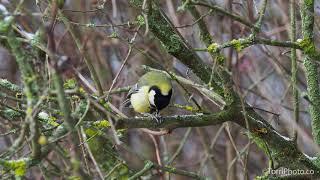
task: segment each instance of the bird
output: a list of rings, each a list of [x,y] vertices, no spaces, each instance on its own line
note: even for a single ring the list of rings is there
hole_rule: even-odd
[[[151,117],[157,121],[157,123],[161,123],[159,112],[163,109],[169,105],[172,94],[172,84],[170,79],[165,73],[157,71],[150,71],[145,74],[139,78],[138,82],[131,88],[127,96],[127,100],[125,102],[127,107],[132,107],[135,112],[147,115],[156,115]]]

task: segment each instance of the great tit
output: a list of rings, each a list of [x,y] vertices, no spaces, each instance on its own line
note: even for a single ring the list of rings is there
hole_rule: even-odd
[[[171,81],[165,74],[161,72],[152,71],[143,75],[134,86],[130,90],[127,97],[127,101],[132,107],[136,112],[144,114],[156,113],[158,116],[159,111],[166,107],[169,103],[172,95],[172,86]]]

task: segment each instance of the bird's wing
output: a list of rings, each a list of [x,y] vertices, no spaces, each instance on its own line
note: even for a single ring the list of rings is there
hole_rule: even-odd
[[[140,87],[139,86],[137,82],[136,84],[132,86],[128,93],[126,98],[129,99],[130,99],[131,95],[138,92]]]
[[[130,101],[131,95],[137,92],[138,92],[139,88],[138,82],[137,84],[133,85],[129,91],[127,95],[126,99],[122,104],[123,106],[129,108],[127,107],[132,108],[131,102]]]

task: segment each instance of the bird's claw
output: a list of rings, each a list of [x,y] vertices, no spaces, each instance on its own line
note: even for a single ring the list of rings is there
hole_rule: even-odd
[[[163,119],[160,115],[156,113],[157,114],[151,114],[151,119],[155,121],[156,122],[156,126],[159,126],[163,121]]]
[[[163,123],[164,120],[158,113],[154,114],[145,113],[144,115],[148,117],[151,117],[152,120],[156,122],[156,126],[158,126]]]
[[[157,125],[159,125],[163,122],[163,118],[160,116],[154,116],[154,120],[155,120]]]

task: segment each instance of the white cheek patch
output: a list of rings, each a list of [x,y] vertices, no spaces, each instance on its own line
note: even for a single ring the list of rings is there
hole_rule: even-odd
[[[150,104],[154,106],[155,106],[154,98],[156,93],[154,90],[151,90],[148,94]]]

